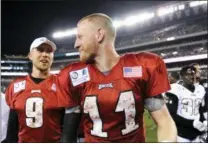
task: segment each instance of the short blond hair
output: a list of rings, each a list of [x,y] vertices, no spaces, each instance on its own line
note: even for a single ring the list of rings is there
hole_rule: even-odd
[[[116,30],[114,26],[113,25],[112,19],[108,16],[106,14],[100,13],[94,13],[89,15],[88,15],[82,18],[78,23],[80,23],[85,20],[89,20],[88,21],[98,25],[101,26],[107,30],[109,35],[114,38],[116,37]]]

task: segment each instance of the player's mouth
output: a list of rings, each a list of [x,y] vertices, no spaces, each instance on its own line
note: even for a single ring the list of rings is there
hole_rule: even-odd
[[[44,63],[49,63],[49,61],[47,60],[40,60],[40,62],[46,64]]]
[[[79,53],[84,52],[83,48],[79,47],[81,48],[78,49]]]

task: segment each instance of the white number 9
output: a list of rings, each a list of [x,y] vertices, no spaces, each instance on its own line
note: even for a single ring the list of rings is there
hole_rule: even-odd
[[[38,128],[42,126],[43,124],[43,99],[39,97],[34,97],[32,98],[28,98],[26,101],[26,109],[25,107],[26,113],[26,125],[31,128]]]

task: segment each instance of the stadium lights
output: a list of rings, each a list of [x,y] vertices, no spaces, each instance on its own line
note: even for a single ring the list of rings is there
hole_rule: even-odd
[[[69,53],[66,53],[65,56],[78,56],[79,54],[79,52],[73,52]]]
[[[178,9],[181,10],[185,9],[185,5],[183,4],[182,4],[178,6]]]
[[[175,40],[175,37],[168,37],[166,40],[168,41]]]
[[[113,21],[114,26],[117,28],[121,27],[122,26],[129,26],[133,25],[137,23],[139,23],[152,18],[156,15],[153,13],[142,13],[142,14],[131,16],[130,16],[126,18],[122,21],[123,20],[119,20]]]
[[[139,17],[137,16],[129,16],[131,17],[127,17],[124,21],[124,23],[123,21],[124,25],[129,26],[136,24],[139,20]]]
[[[181,10],[184,10],[185,9],[185,5],[183,4],[176,6],[172,7],[174,6],[169,6],[161,8],[160,7],[157,11],[157,15],[159,16],[163,16],[174,12]]]
[[[77,29],[76,28],[72,28],[74,29],[64,31],[56,32],[53,34],[53,38],[60,38],[68,36],[75,35],[77,33]]]
[[[189,3],[190,8],[191,7],[195,7],[200,5],[207,4],[207,1],[193,1]]]
[[[170,6],[172,7],[168,6],[170,7],[166,7],[158,9],[157,14],[159,16],[164,16],[164,15],[172,13],[178,10],[178,7],[174,7]]]
[[[116,28],[120,28],[122,26],[130,26],[140,22],[142,22],[152,18],[156,15],[152,12],[153,13],[143,13],[138,15],[132,16],[130,16],[126,18],[123,20],[116,20],[114,21],[113,19],[113,24],[115,27]],[[74,35],[77,33],[77,29],[75,28],[71,29],[73,30],[60,31],[56,32],[53,34],[53,38],[61,38]]]
[[[176,51],[175,51],[171,54],[176,55],[179,53]]]
[[[122,20],[117,20],[113,21],[113,24],[115,28],[119,28],[124,25],[124,24]]]
[[[149,19],[153,18],[155,15],[155,13],[145,13],[137,15],[128,17],[123,20],[113,20],[113,26],[114,24],[115,28],[119,28],[123,26],[131,26],[137,23],[142,22]],[[164,15],[172,13],[176,11],[183,10],[185,9],[185,5],[183,4],[182,4],[175,6],[171,6],[160,8],[157,11],[157,16],[164,16]],[[52,35],[54,39],[55,38],[61,38],[74,35],[77,33],[76,28],[75,28],[68,30],[64,31],[60,31],[56,32]],[[191,1],[190,5],[197,5],[207,3],[207,1],[195,1],[192,3]]]

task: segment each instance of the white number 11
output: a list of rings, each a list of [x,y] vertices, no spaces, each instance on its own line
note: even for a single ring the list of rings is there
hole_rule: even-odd
[[[115,111],[116,112],[120,112],[124,111],[125,115],[125,129],[122,129],[121,131],[123,136],[139,128],[139,126],[135,121],[136,112],[134,96],[132,91],[127,91],[125,92],[121,92],[119,98]],[[91,134],[95,136],[103,137],[107,137],[108,136],[107,132],[103,132],[103,124],[99,114],[98,107],[97,97],[95,96],[88,96],[85,98],[84,105],[84,113],[89,114],[90,117],[93,122],[93,127],[91,131]]]

